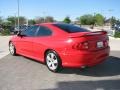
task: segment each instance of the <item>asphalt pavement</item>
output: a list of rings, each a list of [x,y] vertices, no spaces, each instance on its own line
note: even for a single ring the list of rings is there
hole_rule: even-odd
[[[119,40],[117,40],[111,39],[110,42],[111,50],[110,57],[104,62],[94,67],[85,69],[83,70],[79,69],[67,68],[63,69],[60,73],[54,73],[49,71],[45,65],[28,58],[21,56],[11,56],[9,53],[8,55],[1,58],[0,61],[0,90],[120,90],[120,48],[117,49],[116,47],[119,47]]]

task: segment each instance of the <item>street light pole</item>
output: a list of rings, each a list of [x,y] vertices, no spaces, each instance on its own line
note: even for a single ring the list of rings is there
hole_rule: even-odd
[[[43,12],[44,22],[45,23],[46,22],[45,17],[46,19],[46,14],[45,16],[46,12]]]
[[[110,13],[114,11],[113,9],[109,9],[108,12]],[[115,34],[115,29],[114,29],[112,34],[114,34],[112,36],[116,35]],[[113,24],[110,24],[110,30],[112,25]],[[111,16],[110,23],[112,18]]]
[[[18,31],[19,29],[19,0],[17,0],[18,8]]]
[[[15,14],[15,29],[16,27],[16,12]]]

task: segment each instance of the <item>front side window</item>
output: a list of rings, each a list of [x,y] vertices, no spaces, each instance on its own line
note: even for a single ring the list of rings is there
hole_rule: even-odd
[[[37,31],[37,36],[48,36],[52,35],[52,31],[48,28],[44,26],[40,26],[38,32]]]
[[[27,29],[23,31],[22,32],[23,35],[30,37],[35,36],[36,32],[38,28],[38,26],[32,26]]]

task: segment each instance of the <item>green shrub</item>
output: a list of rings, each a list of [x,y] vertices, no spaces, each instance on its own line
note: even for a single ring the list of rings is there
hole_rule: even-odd
[[[118,31],[116,31],[114,37],[116,38],[120,38],[120,32]]]
[[[2,36],[6,35],[10,35],[10,30],[6,29],[2,31],[0,35],[4,35]]]

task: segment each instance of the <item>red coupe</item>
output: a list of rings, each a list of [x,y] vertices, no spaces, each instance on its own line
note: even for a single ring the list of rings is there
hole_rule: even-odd
[[[80,27],[71,24],[57,23],[46,23],[42,24],[37,24],[33,26],[32,26],[25,30],[20,32],[12,37],[9,42],[9,50],[12,55],[16,55],[17,54],[32,58],[41,62],[45,63],[50,71],[56,72],[60,70],[61,67],[74,67],[81,68],[90,67],[95,65],[98,64],[103,61],[109,56],[110,48],[108,42],[109,40],[106,32],[104,31],[90,32],[90,31]]]

